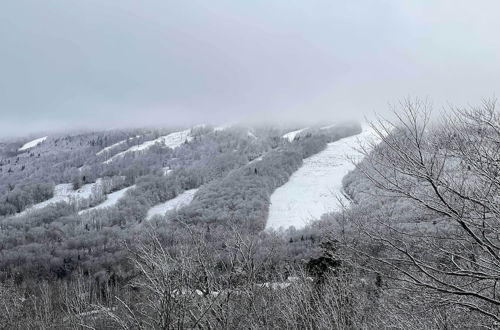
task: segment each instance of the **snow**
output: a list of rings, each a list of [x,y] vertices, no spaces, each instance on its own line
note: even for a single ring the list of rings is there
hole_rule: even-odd
[[[263,161],[264,155],[262,155],[258,157],[253,160],[248,164],[250,164],[261,161],[262,159]]]
[[[222,125],[220,126],[214,127],[214,130],[215,132],[222,131],[230,127],[230,125],[228,124],[224,124],[226,125]]]
[[[186,130],[172,133],[165,136],[162,136],[156,139],[144,142],[144,143],[134,146],[126,150],[115,155],[103,163],[108,164],[115,159],[124,155],[131,152],[135,152],[142,151],[148,149],[156,144],[160,144],[170,148],[174,149],[182,145],[186,141],[190,141],[193,139],[190,135],[191,129]]]
[[[308,128],[304,128],[302,129],[301,129],[287,133],[284,135],[282,137],[289,140],[291,143],[295,138],[295,137]]]
[[[136,186],[134,185],[135,186],[130,186],[114,192],[107,195],[107,197],[105,201],[95,206],[85,210],[80,211],[78,214],[82,214],[90,211],[95,210],[107,208],[114,206],[125,194],[128,190]]]
[[[250,165],[255,163],[258,162],[262,161],[265,156],[267,153],[268,152],[264,153],[258,157],[250,161],[249,162],[247,165]]]
[[[221,295],[233,294],[238,295],[244,294],[245,291],[237,288],[230,289],[228,288],[223,288],[219,291],[210,291],[206,293],[198,289],[180,288],[172,291],[171,295],[172,297],[197,295],[201,297],[211,296],[212,297],[217,297]],[[271,282],[257,283],[253,284],[254,287],[259,288],[264,288],[274,290],[281,290],[286,289],[295,283],[306,282],[314,282],[314,278],[310,277],[306,277],[290,276],[285,281],[281,282]]]
[[[47,139],[47,136],[45,136],[31,141],[26,143],[20,148],[19,147],[18,151],[24,151],[34,147],[43,142]]]
[[[267,224],[267,228],[277,229],[281,227],[286,228],[293,226],[297,228],[304,227],[308,221],[319,219],[324,213],[338,211],[340,206],[339,199],[342,199],[342,178],[350,171],[354,169],[353,160],[361,160],[362,155],[354,149],[371,141],[375,141],[375,132],[370,128],[364,125],[362,133],[333,142],[328,144],[326,149],[317,154],[305,159],[303,165],[292,175],[287,183],[275,190],[271,197],[271,202]]]
[[[174,198],[163,203],[157,205],[151,208],[148,212],[146,217],[149,221],[153,216],[158,215],[165,215],[169,211],[176,210],[180,208],[189,204],[193,200],[194,196],[198,189],[192,189],[186,191]]]
[[[225,123],[227,124],[222,124],[218,126],[214,127],[214,131],[216,132],[218,131],[222,131],[230,128],[236,125],[235,123]]]
[[[325,126],[320,128],[320,130],[324,130],[333,128],[337,126],[337,125],[334,124],[332,125]]]
[[[104,148],[98,152],[97,151],[96,156],[98,156],[104,153],[109,151],[114,148],[126,143],[130,140],[129,139],[125,139],[125,140],[120,141],[116,143]],[[138,138],[141,136],[139,135],[138,135],[134,138]]]
[[[265,282],[267,283],[263,283],[255,284],[255,286],[263,288],[269,288],[273,290],[281,289],[285,289],[289,287],[292,283],[282,282]]]
[[[63,202],[69,203],[90,198],[94,194],[96,189],[101,186],[103,180],[99,179],[94,183],[83,185],[79,190],[73,190],[73,186],[71,183],[59,184],[55,186],[54,191],[54,196],[46,201],[33,205],[28,208],[17,215],[23,215],[32,211],[40,209],[56,203]]]

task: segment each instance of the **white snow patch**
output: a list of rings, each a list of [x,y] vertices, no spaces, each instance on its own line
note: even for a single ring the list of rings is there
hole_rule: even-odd
[[[174,149],[182,145],[186,141],[190,141],[194,138],[190,135],[192,129],[176,132],[158,138],[153,140],[147,141],[139,145],[133,146],[126,150],[115,155],[103,163],[108,164],[118,157],[121,157],[127,153],[134,152],[142,151],[148,149],[156,144],[163,144],[167,147]]]
[[[261,288],[268,288],[273,290],[284,289],[288,288],[292,283],[286,282],[267,282],[263,283],[259,283],[254,285]]]
[[[233,124],[225,124],[218,126],[214,127],[214,131],[222,131],[229,128],[233,126]]]
[[[125,194],[128,190],[135,187],[135,185],[133,185],[114,192],[107,195],[107,197],[105,201],[93,207],[83,210],[79,211],[78,214],[82,214],[90,211],[95,210],[107,208],[114,206]]]
[[[37,204],[31,206],[18,214],[19,215],[23,215],[32,211],[40,209],[56,203],[63,202],[69,203],[73,202],[78,203],[78,201],[88,199],[94,194],[95,194],[97,189],[102,185],[102,179],[99,179],[94,183],[84,185],[77,190],[73,190],[73,186],[71,183],[59,184],[55,186],[54,191],[54,196],[47,200]]]
[[[34,147],[45,141],[47,138],[47,136],[45,136],[31,141],[26,143],[20,148],[19,147],[18,151],[24,151]]]
[[[305,128],[301,129],[287,133],[284,135],[282,137],[289,140],[291,143],[295,138],[296,136],[308,128]]]
[[[165,202],[152,207],[148,212],[146,219],[150,219],[156,215],[165,215],[169,211],[176,210],[180,208],[189,204],[193,200],[194,196],[198,189],[192,189],[186,191],[172,199]]]
[[[129,139],[125,139],[125,140],[120,141],[116,143],[104,148],[98,152],[97,151],[96,156],[98,156],[115,148],[123,144],[128,143],[126,142],[130,140]],[[136,138],[131,138],[134,139],[141,137],[138,135],[134,137]]]
[[[325,126],[320,128],[320,130],[324,130],[336,127],[337,125],[334,124],[332,125]]]
[[[265,154],[262,154],[262,155],[254,159],[247,164],[249,165],[260,161],[264,159]]]
[[[319,153],[305,159],[303,165],[292,175],[287,183],[275,190],[271,197],[271,203],[266,227],[276,229],[281,227],[286,228],[293,226],[300,228],[305,226],[308,221],[319,219],[323,214],[339,210],[339,198],[342,199],[342,178],[350,171],[354,169],[353,160],[361,160],[362,156],[355,148],[370,141],[375,141],[375,133],[371,128],[363,127],[362,133],[333,142],[328,144],[327,148]]]
[[[163,173],[163,175],[167,176],[168,175],[173,171],[168,165],[167,167],[163,167],[162,169]]]

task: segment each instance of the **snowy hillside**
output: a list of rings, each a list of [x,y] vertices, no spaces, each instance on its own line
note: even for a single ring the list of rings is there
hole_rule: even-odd
[[[119,146],[127,143],[130,139],[127,139],[120,141],[109,146],[104,148],[95,154],[98,156],[105,153],[106,152],[110,151],[115,148]],[[139,135],[138,135],[134,138],[138,138],[141,136]],[[133,137],[132,139],[134,139]]]
[[[156,139],[144,142],[144,143],[134,146],[126,150],[115,155],[109,159],[103,162],[107,164],[111,162],[115,159],[124,155],[131,152],[136,152],[145,150],[157,144],[165,145],[167,147],[174,149],[182,145],[184,142],[192,140],[191,129],[186,130],[172,133],[165,136],[162,136]]]
[[[26,143],[20,148],[19,147],[18,151],[24,151],[32,148],[43,142],[47,139],[47,136],[45,136],[31,141]]]
[[[100,204],[97,205],[88,209],[82,210],[77,214],[83,214],[90,211],[95,210],[102,209],[114,206],[125,194],[128,190],[134,187],[135,186],[130,186],[114,192],[107,195],[106,200]]]
[[[95,194],[100,187],[102,183],[101,178],[94,183],[83,185],[79,190],[73,190],[73,186],[71,183],[59,184],[55,186],[54,191],[54,196],[46,201],[33,205],[22,212],[17,215],[23,215],[31,211],[43,208],[56,203],[64,202],[68,203],[72,202],[76,202],[88,199]]]
[[[284,134],[282,137],[290,141],[291,143],[295,138],[295,137],[301,133],[308,128],[304,128],[302,129],[301,129]]]
[[[330,143],[324,151],[305,159],[302,167],[293,174],[288,182],[276,190],[271,196],[271,204],[266,227],[276,229],[281,227],[288,228],[289,226],[302,227],[310,220],[321,218],[321,214],[337,210],[339,205],[337,197],[341,196],[342,178],[355,167],[350,160],[362,157],[355,149],[359,144],[374,139],[374,132],[368,127],[363,127],[362,133]]]
[[[192,201],[194,196],[198,189],[192,189],[184,192],[176,197],[161,204],[155,206],[150,209],[147,214],[147,219],[151,219],[154,215],[165,215],[169,211],[176,210],[181,207],[188,205]]]

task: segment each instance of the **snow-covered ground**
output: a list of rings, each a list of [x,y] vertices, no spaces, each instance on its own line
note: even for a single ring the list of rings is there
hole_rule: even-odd
[[[45,201],[31,206],[17,215],[23,215],[28,213],[34,210],[40,209],[56,203],[63,202],[69,203],[73,202],[77,203],[79,201],[87,199],[91,197],[102,184],[102,180],[98,179],[95,183],[87,184],[83,186],[77,190],[73,190],[73,186],[71,183],[59,184],[55,186],[54,191],[54,196],[51,198]]]
[[[174,149],[182,145],[186,141],[192,141],[191,129],[186,130],[172,133],[165,136],[162,136],[156,139],[144,142],[144,143],[134,146],[126,150],[115,155],[103,163],[111,163],[115,158],[121,157],[127,153],[134,152],[142,151],[147,149],[157,144],[163,144],[167,147]]]
[[[281,227],[286,228],[293,225],[297,228],[304,227],[308,221],[318,219],[326,213],[335,211],[339,209],[339,198],[341,198],[342,184],[343,177],[354,168],[351,160],[360,160],[362,155],[354,149],[370,141],[375,141],[375,134],[372,129],[364,125],[362,133],[333,142],[328,144],[326,149],[317,154],[305,159],[303,165],[292,175],[287,183],[275,190],[271,197],[271,202],[267,224],[267,228],[277,229]]]
[[[116,143],[104,148],[95,154],[98,156],[115,148],[123,144],[128,143],[126,142],[130,140],[129,139],[125,139],[125,140],[120,141]],[[141,136],[139,135],[138,135],[134,138],[138,138]]]
[[[282,137],[289,140],[291,143],[295,138],[295,137],[308,128],[304,128],[302,129],[301,129],[284,134]]]
[[[94,210],[102,209],[114,206],[125,194],[128,190],[134,187],[135,187],[135,185],[133,186],[127,187],[109,194],[107,196],[106,200],[103,202],[93,207],[83,210],[82,210],[77,214],[81,214]]]
[[[19,147],[18,151],[24,151],[34,147],[43,142],[47,139],[47,136],[45,136],[31,141],[26,143],[20,148]]]
[[[188,205],[192,201],[194,196],[198,189],[192,189],[186,191],[174,198],[165,202],[152,207],[147,214],[147,220],[151,219],[154,215],[165,215],[169,211],[176,210],[184,206]]]

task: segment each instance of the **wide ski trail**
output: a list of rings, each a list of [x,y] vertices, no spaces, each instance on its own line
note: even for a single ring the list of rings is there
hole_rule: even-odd
[[[304,227],[308,221],[319,219],[323,214],[339,210],[339,200],[342,190],[342,180],[345,175],[354,168],[352,161],[361,159],[361,154],[354,149],[374,139],[375,133],[367,126],[363,126],[363,131],[359,134],[336,141],[328,144],[325,150],[305,159],[303,165],[292,175],[287,183],[275,190],[271,197],[271,203],[266,227],[276,229],[281,227],[286,228],[293,226],[297,228]]]

